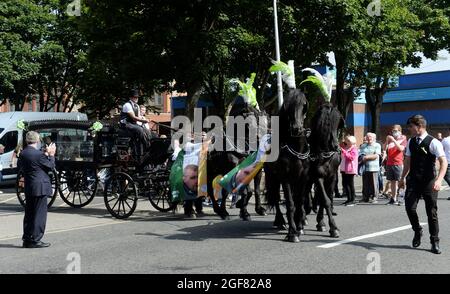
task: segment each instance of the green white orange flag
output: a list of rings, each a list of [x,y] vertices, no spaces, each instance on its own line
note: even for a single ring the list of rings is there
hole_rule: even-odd
[[[195,144],[193,143],[187,143],[182,151],[180,151],[171,169],[170,178],[172,202],[181,202],[185,200],[193,200],[199,197],[207,196],[207,154],[209,141]]]
[[[230,193],[237,193],[241,191],[249,184],[262,168],[266,159],[266,154],[270,146],[270,135],[267,135],[262,138],[260,142],[260,146],[258,150],[252,153],[237,166],[220,179],[219,184],[222,188],[226,189]]]

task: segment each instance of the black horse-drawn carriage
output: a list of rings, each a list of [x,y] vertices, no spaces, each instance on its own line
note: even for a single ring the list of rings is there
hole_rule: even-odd
[[[143,152],[139,143],[132,139],[129,134],[116,124],[110,123],[103,123],[99,129],[94,128],[94,123],[89,121],[49,120],[43,121],[34,121],[27,124],[26,129],[23,133],[23,142],[25,142],[26,131],[35,131],[40,133],[43,145],[50,142],[56,143],[57,148],[56,159],[56,168],[51,174],[54,193],[49,197],[48,206],[52,205],[58,194],[70,207],[81,208],[90,203],[96,195],[99,188],[103,190],[106,208],[115,218],[128,218],[136,209],[138,197],[146,197],[156,209],[163,212],[173,210],[177,204],[170,201],[169,173],[168,164],[170,154],[170,139],[164,138],[153,138],[150,150]],[[26,202],[23,191],[23,174],[19,171],[17,179],[17,195],[22,205]]]

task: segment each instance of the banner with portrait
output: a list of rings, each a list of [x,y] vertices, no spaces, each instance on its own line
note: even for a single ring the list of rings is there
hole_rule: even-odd
[[[266,155],[270,148],[270,135],[265,135],[260,141],[258,150],[252,153],[239,164],[219,180],[218,183],[221,187],[228,191],[228,193],[238,193],[245,189],[259,172],[262,168],[266,160]]]
[[[172,202],[181,202],[185,200],[193,200],[199,197],[207,196],[207,160],[208,142],[201,143],[187,143],[179,153],[174,163],[171,168],[170,179]]]

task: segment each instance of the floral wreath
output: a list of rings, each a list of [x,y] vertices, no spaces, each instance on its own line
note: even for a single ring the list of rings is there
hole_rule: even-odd
[[[96,133],[102,129],[103,128],[103,124],[101,122],[97,121],[89,128],[89,130],[94,138],[96,134]]]

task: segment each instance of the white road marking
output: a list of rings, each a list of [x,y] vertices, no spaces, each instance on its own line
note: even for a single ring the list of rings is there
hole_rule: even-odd
[[[14,199],[17,199],[17,196],[13,197],[12,197],[2,201],[0,201],[0,205],[2,203],[4,203],[8,202]]]
[[[348,239],[330,243],[318,246],[316,247],[321,248],[326,248],[326,249],[335,247],[340,245],[357,241],[370,238],[393,233],[404,230],[411,229],[411,225],[408,225],[404,226],[391,229],[373,233],[360,236]],[[420,223],[420,225],[427,225],[427,223]]]
[[[110,222],[102,223],[93,225],[89,225],[71,228],[69,229],[51,230],[45,233],[48,234],[52,234],[66,232],[92,228],[105,226],[119,224],[125,224],[130,222],[124,221],[112,221]],[[1,238],[0,241],[5,241],[10,240],[19,239],[23,236],[21,235],[15,235],[17,236],[12,236],[4,238]]]

